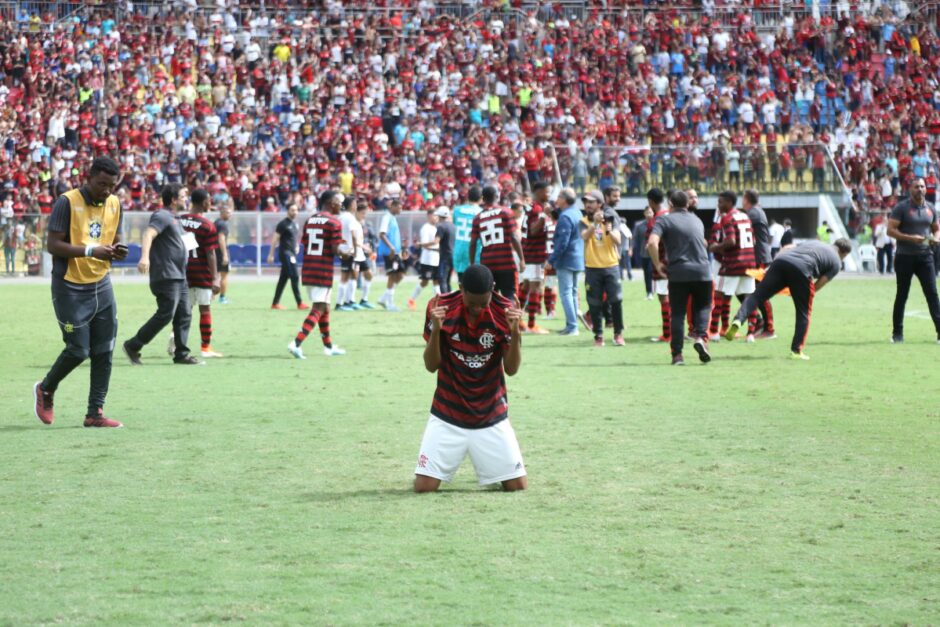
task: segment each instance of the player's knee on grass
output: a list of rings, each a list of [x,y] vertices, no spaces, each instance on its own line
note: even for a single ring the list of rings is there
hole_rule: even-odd
[[[503,490],[509,492],[514,491],[518,491],[527,489],[527,477],[525,476],[520,477],[504,481],[502,483]]]
[[[414,483],[414,491],[417,493],[425,493],[437,491],[440,486],[442,480],[435,478],[424,475],[417,475],[416,473]]]

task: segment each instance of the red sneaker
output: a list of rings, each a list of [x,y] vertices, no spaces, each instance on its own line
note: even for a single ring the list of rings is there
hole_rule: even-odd
[[[104,417],[102,409],[98,409],[96,415],[86,415],[83,425],[86,427],[92,427],[119,428],[123,427],[123,423]]]
[[[297,309],[300,310],[306,310],[310,308],[310,305],[302,302],[297,305]]]
[[[625,346],[625,341],[623,337],[623,336],[618,334],[614,336],[613,343],[616,346]]]
[[[53,393],[45,392],[41,387],[41,382],[37,382],[34,386],[35,416],[42,422],[47,425],[51,425],[54,419],[53,404]]]
[[[271,309],[274,310],[283,310],[286,308],[282,305],[278,304],[272,304]]]

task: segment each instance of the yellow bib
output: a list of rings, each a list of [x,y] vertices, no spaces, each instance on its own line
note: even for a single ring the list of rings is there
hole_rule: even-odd
[[[102,205],[89,205],[77,188],[64,194],[69,199],[71,211],[70,220],[70,244],[83,246],[94,245],[111,245],[114,241],[120,222],[121,211],[119,199],[111,194]],[[80,284],[88,284],[98,282],[106,276],[110,269],[110,262],[96,259],[92,257],[74,257],[68,259],[68,267],[65,277],[67,281]]]

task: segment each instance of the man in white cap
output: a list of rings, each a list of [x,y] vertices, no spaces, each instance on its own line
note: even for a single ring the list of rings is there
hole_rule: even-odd
[[[456,232],[455,226],[450,220],[450,210],[446,205],[442,205],[434,212],[438,219],[437,234],[439,245],[439,266],[438,277],[441,293],[447,293],[451,291],[451,278],[453,267],[453,255]]]

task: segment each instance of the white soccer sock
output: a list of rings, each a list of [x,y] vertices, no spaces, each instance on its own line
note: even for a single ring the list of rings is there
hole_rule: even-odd
[[[434,291],[435,295],[440,295],[441,293],[441,288],[439,284],[435,284],[434,287]]]
[[[350,279],[345,283],[344,288],[344,303],[352,303],[355,288],[355,284],[353,280]]]
[[[381,299],[382,302],[389,304],[393,304],[394,300],[394,288],[387,288]]]
[[[420,281],[415,287],[412,294],[411,298],[412,300],[416,300],[420,294],[423,288],[422,288]]]
[[[361,289],[361,301],[368,301],[368,297],[371,281],[363,279]]]

